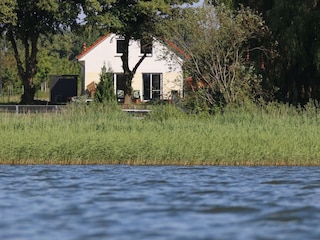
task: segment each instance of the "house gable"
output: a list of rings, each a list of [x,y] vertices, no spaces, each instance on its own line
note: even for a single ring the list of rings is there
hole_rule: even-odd
[[[77,58],[80,62],[82,60],[79,60],[91,51],[97,46],[105,40],[109,35],[110,34],[103,36],[89,47],[89,48],[86,47],[86,43],[84,43],[83,49],[82,53],[77,56]]]
[[[146,74],[152,74],[149,76],[161,76],[161,88],[165,94],[160,94],[161,96],[168,95],[172,89],[178,91],[182,91],[182,59],[171,50],[173,46],[168,47],[162,44],[161,42],[154,39],[152,43],[152,50],[148,44],[149,48],[141,49],[141,45],[145,45],[139,41],[130,40],[129,53],[129,67],[132,69],[139,60],[144,54],[144,51],[147,51],[147,56],[140,65],[133,79],[133,89],[142,92],[144,88],[143,77]],[[104,65],[116,74],[119,74],[123,72],[121,56],[121,48],[118,42],[122,38],[114,34],[109,34],[102,37],[91,46],[85,49],[77,58],[82,67],[82,84],[83,90],[87,89],[87,86],[93,82],[98,83],[100,79],[99,75],[103,66]]]

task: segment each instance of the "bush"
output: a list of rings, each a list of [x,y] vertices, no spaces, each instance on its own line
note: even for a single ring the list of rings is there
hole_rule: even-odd
[[[106,66],[104,65],[101,70],[100,78],[100,82],[98,83],[94,98],[95,102],[104,103],[104,104],[114,102],[112,103],[116,102],[116,97],[114,92],[113,75],[112,70],[111,72],[109,68],[109,71],[106,70]]]

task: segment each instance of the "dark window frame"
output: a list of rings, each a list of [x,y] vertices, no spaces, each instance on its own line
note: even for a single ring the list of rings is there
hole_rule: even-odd
[[[143,54],[147,54],[147,56],[151,56],[153,53],[153,42],[150,40],[145,40],[141,39],[140,42],[140,53]]]
[[[143,84],[143,100],[147,101],[152,100],[162,99],[163,95],[163,74],[161,73],[144,73],[142,74]]]
[[[119,54],[123,54],[124,50],[124,41],[126,40],[122,39],[117,39],[116,46],[116,53]]]

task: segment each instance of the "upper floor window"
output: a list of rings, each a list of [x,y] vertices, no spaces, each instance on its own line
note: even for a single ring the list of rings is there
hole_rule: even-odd
[[[126,42],[122,39],[117,39],[117,46],[116,53],[118,54],[122,54],[124,51],[124,42]]]
[[[143,54],[151,55],[152,53],[152,42],[151,40],[147,40],[141,39],[140,42],[140,53]]]

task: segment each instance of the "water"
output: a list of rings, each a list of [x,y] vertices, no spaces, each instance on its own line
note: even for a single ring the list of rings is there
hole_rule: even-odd
[[[69,240],[113,239],[184,239],[303,239],[320,239],[320,168],[316,167],[193,167],[165,166],[161,167],[113,166],[0,166],[0,239],[9,240],[49,240],[54,239]]]

